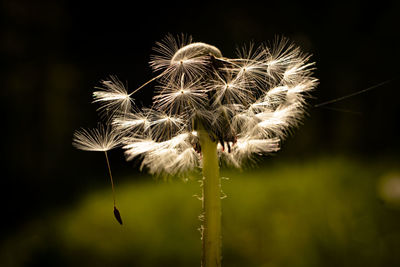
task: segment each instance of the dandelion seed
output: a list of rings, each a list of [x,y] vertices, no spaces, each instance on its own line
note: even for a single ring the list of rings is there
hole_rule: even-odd
[[[285,38],[280,38],[276,37],[271,47],[265,47],[264,51],[266,55],[266,63],[268,67],[267,69],[271,82],[279,82],[284,76],[286,70],[291,66],[297,64],[303,65],[310,59],[306,56],[302,55],[300,49],[293,44],[289,42],[289,40]],[[306,67],[305,69],[304,67],[303,72],[308,72]],[[301,71],[297,74],[303,74]],[[300,77],[297,76],[297,78],[302,78]]]
[[[140,155],[145,155],[150,152],[156,150],[158,147],[158,143],[151,139],[144,139],[138,138],[132,137],[134,138],[126,138],[125,141],[126,145],[122,148],[126,149],[125,154],[128,161]]]
[[[222,74],[216,73],[216,79],[210,81],[208,86],[208,90],[214,93],[214,98],[212,104],[213,106],[218,107],[224,104],[236,104],[247,105],[254,100],[250,85],[246,80],[240,79],[236,76],[234,76],[232,72],[227,72]]]
[[[93,99],[94,97],[93,103],[100,103],[98,110],[103,115],[111,117],[117,112],[123,113],[124,114],[128,112],[131,108],[132,100],[125,87],[115,76],[111,76],[111,80],[102,81],[103,87],[96,87],[101,90],[93,92]]]
[[[254,48],[254,44],[251,43],[248,47],[246,45],[241,49],[237,49],[238,59],[228,59],[234,65],[227,69],[229,69],[236,74],[237,78],[244,81],[249,84],[251,84],[252,89],[255,91],[261,91],[265,90],[265,85],[267,81],[268,70],[266,66],[266,54],[263,47]],[[256,92],[252,93],[255,94]]]
[[[181,131],[184,127],[185,122],[183,118],[176,115],[171,115],[161,112],[154,112],[150,115],[152,116],[150,124],[150,129],[152,137],[157,141],[161,141],[166,140],[170,138]]]
[[[150,64],[154,71],[163,71],[162,76],[168,80],[173,80],[180,77],[184,74],[191,78],[195,78],[205,72],[210,61],[210,55],[217,57],[221,57],[222,55],[218,48],[211,45],[199,42],[193,43],[192,38],[184,35],[176,39],[171,35],[167,35],[167,37],[160,42],[157,42],[153,50],[157,53],[152,56]]]
[[[97,151],[104,152],[105,156],[111,184],[112,188],[114,215],[117,221],[122,225],[122,220],[119,212],[116,206],[115,190],[113,178],[109,161],[107,151],[108,151],[120,145],[121,141],[121,135],[110,127],[99,124],[97,128],[92,129],[88,130],[86,129],[82,129],[74,133],[73,141],[73,145],[77,148],[81,150],[90,151]]]
[[[156,42],[156,46],[152,49],[156,54],[151,56],[152,60],[150,61],[150,65],[153,69],[155,71],[163,70],[169,67],[171,64],[172,59],[177,51],[181,48],[193,42],[191,36],[181,35],[180,37],[176,38],[169,33],[162,41]]]
[[[121,216],[119,211],[114,205],[114,215],[116,219],[121,225],[123,224]]]
[[[182,115],[193,110],[201,109],[205,104],[207,97],[206,92],[207,92],[203,85],[199,79],[192,81],[185,81],[185,76],[183,73],[179,82],[171,82],[164,86],[159,87],[159,94],[154,97],[155,107],[159,110],[163,110],[170,114],[178,114]]]
[[[97,128],[91,129],[83,129],[75,131],[73,139],[73,145],[78,149],[88,151],[101,151],[105,152],[114,148],[120,145],[120,142],[122,137],[118,131],[116,131],[109,126],[104,126],[103,124],[99,124]]]

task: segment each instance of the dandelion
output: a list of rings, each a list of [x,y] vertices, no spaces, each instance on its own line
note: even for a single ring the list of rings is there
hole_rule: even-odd
[[[286,38],[276,38],[271,45],[263,44],[257,47],[252,44],[237,50],[237,58],[225,58],[219,49],[212,45],[200,42],[194,42],[190,36],[183,35],[176,37],[168,35],[162,41],[157,42],[149,64],[155,73],[154,77],[129,93],[123,85],[115,78],[103,83],[103,89],[94,93],[94,102],[101,104],[100,111],[107,113],[112,129],[108,132],[94,132],[80,131],[73,140],[77,148],[94,151],[106,151],[121,143],[127,160],[141,160],[140,169],[146,168],[153,175],[184,175],[193,170],[198,169],[202,171],[202,194],[203,207],[201,232],[203,245],[202,266],[207,267],[221,266],[221,202],[222,194],[219,167],[223,163],[240,169],[248,162],[255,161],[257,157],[278,151],[283,140],[300,124],[305,113],[306,103],[309,93],[316,87],[318,80],[312,76],[314,63],[309,61],[311,56],[304,53]],[[152,82],[157,82],[152,108],[137,107],[131,100],[131,96]]]

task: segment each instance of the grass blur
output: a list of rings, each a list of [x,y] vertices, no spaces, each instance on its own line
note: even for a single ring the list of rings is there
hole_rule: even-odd
[[[324,159],[279,163],[270,163],[262,167],[244,171],[223,170],[221,175],[230,179],[223,179],[223,190],[227,197],[223,201],[223,266],[231,267],[240,266],[286,267],[339,266],[400,266],[400,204],[400,168],[394,163],[357,161],[344,158],[326,158]],[[150,178],[146,181],[119,183],[116,176],[117,204],[124,222],[122,227],[113,219],[111,189],[107,188],[84,195],[80,201],[69,208],[50,215],[27,222],[16,234],[12,235],[1,244],[0,266],[186,266],[200,266],[201,246],[198,217],[202,203],[193,195],[200,194],[199,182],[191,180],[156,181]]]

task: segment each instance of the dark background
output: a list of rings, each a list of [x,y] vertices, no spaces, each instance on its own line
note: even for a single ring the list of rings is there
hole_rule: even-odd
[[[308,116],[301,127],[286,142],[273,160],[306,158],[339,154],[357,158],[378,159],[399,159],[400,92],[398,87],[399,59],[399,1],[376,1],[369,5],[366,1],[347,1],[343,3],[320,1],[316,3],[277,1],[265,1],[261,4],[245,0],[237,4],[230,2],[189,2],[180,3],[165,1],[158,3],[150,1],[128,5],[114,1],[101,2],[2,0],[0,15],[1,19],[0,45],[1,61],[1,90],[3,126],[1,192],[3,223],[0,233],[3,237],[10,235],[28,219],[62,207],[103,182],[95,177],[104,174],[104,156],[75,150],[71,145],[72,134],[77,128],[95,126],[98,119],[95,106],[90,104],[93,87],[110,75],[116,75],[132,89],[151,78],[152,74],[148,64],[153,45],[168,33],[177,34],[184,33],[192,35],[195,41],[201,41],[217,46],[226,57],[233,56],[237,46],[251,42],[258,43],[270,41],[277,35],[284,35],[313,55],[312,60],[316,62],[315,76],[320,79],[320,84],[314,94]],[[112,151],[112,165],[115,172],[132,173],[137,172],[137,165],[125,162],[121,151]],[[328,106],[316,108],[312,105],[353,93],[379,84],[386,83],[372,90]],[[138,102],[151,102],[152,87],[148,87],[135,97]],[[331,110],[326,107],[347,111]]]

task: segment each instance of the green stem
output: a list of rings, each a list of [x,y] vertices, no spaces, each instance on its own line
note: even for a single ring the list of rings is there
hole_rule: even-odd
[[[200,142],[203,164],[203,204],[204,220],[202,242],[203,240],[203,248],[202,267],[221,267],[221,189],[221,181],[219,173],[219,168],[217,150],[217,143],[212,141],[206,131],[203,129],[199,131]]]

